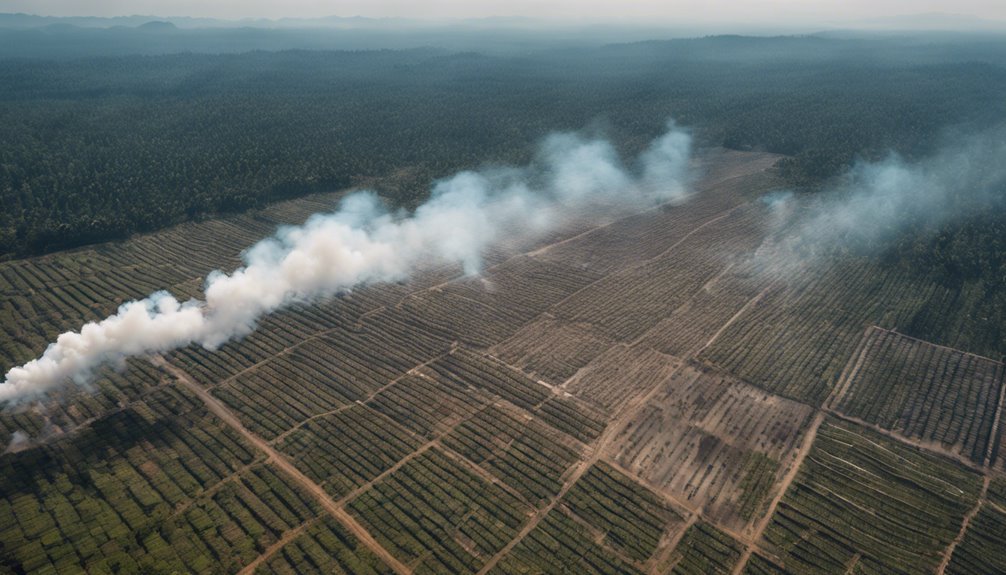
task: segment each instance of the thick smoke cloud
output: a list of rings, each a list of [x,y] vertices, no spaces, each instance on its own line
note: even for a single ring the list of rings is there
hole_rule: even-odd
[[[545,139],[531,167],[466,171],[435,183],[429,200],[411,214],[387,212],[373,192],[358,192],[345,198],[335,213],[313,216],[302,226],[281,228],[274,237],[261,241],[244,253],[244,265],[230,273],[212,272],[205,281],[205,301],[180,302],[165,291],[122,305],[115,315],[59,336],[39,358],[9,370],[0,386],[0,402],[17,403],[67,383],[86,384],[98,366],[120,363],[129,357],[168,351],[195,343],[211,349],[252,332],[261,317],[292,303],[308,302],[370,283],[405,280],[418,265],[460,263],[468,274],[478,273],[484,250],[516,232],[527,239],[552,229],[570,217],[684,199],[692,141],[688,134],[669,124],[667,133],[653,142],[632,171],[626,168],[609,141],[572,134],[556,134]]]
[[[807,197],[777,192],[762,198],[779,217],[780,232],[769,247],[776,264],[792,263],[839,251],[865,253],[883,251],[906,232],[925,232],[988,209],[1000,209],[1006,192],[1006,129],[998,128],[977,135],[949,140],[933,155],[912,163],[894,154],[879,162],[860,162],[828,189]]]

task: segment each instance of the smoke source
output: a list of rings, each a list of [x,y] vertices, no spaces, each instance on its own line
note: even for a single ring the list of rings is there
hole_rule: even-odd
[[[359,192],[346,197],[335,213],[313,216],[302,226],[284,228],[244,252],[245,265],[228,274],[216,271],[206,277],[204,301],[180,302],[167,292],[157,292],[144,299],[123,304],[115,315],[60,335],[39,358],[9,370],[0,386],[0,402],[19,403],[67,383],[86,384],[97,366],[122,363],[128,357],[172,350],[195,343],[211,349],[252,332],[260,317],[292,303],[312,301],[370,283],[403,280],[420,264],[461,264],[467,274],[477,273],[486,248],[515,231],[528,238],[553,228],[569,217],[680,200],[685,197],[691,142],[690,135],[669,123],[667,133],[653,142],[632,171],[625,167],[609,141],[572,134],[555,134],[544,140],[531,167],[462,172],[434,184],[429,200],[410,215],[387,212],[373,192]]]

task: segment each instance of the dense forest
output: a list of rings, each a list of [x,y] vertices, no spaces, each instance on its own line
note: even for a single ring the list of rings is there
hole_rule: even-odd
[[[814,186],[861,157],[874,158],[895,150],[910,158],[922,155],[948,130],[986,125],[1006,113],[1006,67],[987,57],[991,48],[949,43],[887,52],[898,56],[880,60],[868,57],[870,42],[819,37],[767,38],[719,37],[548,50],[521,55],[490,55],[428,48],[396,51],[295,51],[42,59],[0,58],[0,259],[40,253],[125,236],[216,213],[243,210],[315,190],[374,184],[393,201],[409,206],[422,198],[432,178],[486,162],[519,162],[529,157],[534,141],[551,130],[602,129],[628,154],[659,133],[669,116],[693,130],[700,143],[739,149],[761,149],[789,155],[780,168],[794,186]]]

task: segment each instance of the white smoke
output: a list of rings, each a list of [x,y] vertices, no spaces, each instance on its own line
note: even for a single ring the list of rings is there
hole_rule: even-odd
[[[157,292],[143,300],[126,303],[112,316],[59,336],[39,358],[9,370],[0,386],[0,402],[15,403],[33,398],[65,383],[86,384],[97,366],[120,363],[129,357],[172,350],[195,343],[211,349],[252,332],[261,316],[296,302],[308,302],[369,283],[404,280],[418,265],[460,263],[468,274],[478,273],[484,250],[515,230],[528,237],[547,231],[565,218],[597,210],[627,209],[684,197],[692,138],[671,123],[666,134],[652,143],[634,173],[626,169],[610,142],[569,134],[555,134],[545,140],[532,167],[463,172],[435,184],[429,200],[410,215],[387,212],[373,193],[359,192],[345,198],[335,213],[313,216],[302,226],[284,228],[246,251],[243,266],[228,274],[216,270],[206,277],[205,301],[180,302],[167,292]]]
[[[774,192],[763,199],[778,217],[782,233],[768,249],[779,260],[801,261],[837,251],[869,252],[883,250],[906,231],[930,230],[984,210],[1000,208],[1006,186],[1006,129],[999,128],[966,137],[948,141],[930,156],[911,163],[893,153],[879,162],[861,162],[852,167],[839,181],[821,192],[802,197],[797,194]]]

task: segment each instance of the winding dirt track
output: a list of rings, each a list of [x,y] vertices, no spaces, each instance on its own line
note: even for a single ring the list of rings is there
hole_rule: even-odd
[[[314,497],[324,510],[337,520],[364,545],[400,575],[411,575],[412,570],[399,561],[383,547],[347,512],[333,501],[323,488],[301,472],[284,455],[277,451],[265,440],[248,430],[230,410],[203,387],[194,381],[187,373],[168,362],[162,356],[155,356],[150,360],[156,365],[164,369],[174,376],[178,383],[198,397],[212,413],[244,437],[248,442],[267,456],[267,460],[281,470]]]

